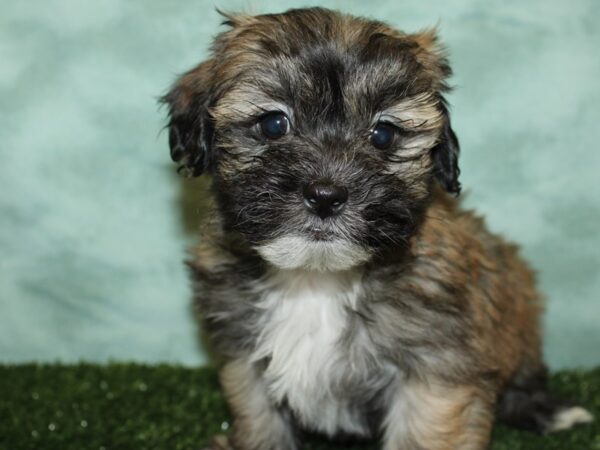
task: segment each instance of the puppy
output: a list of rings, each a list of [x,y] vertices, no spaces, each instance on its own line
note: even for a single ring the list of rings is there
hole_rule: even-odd
[[[334,436],[379,437],[385,450],[477,450],[487,448],[494,417],[522,428],[548,432],[591,420],[590,413],[549,396],[545,387],[546,370],[541,355],[539,318],[542,305],[532,274],[513,246],[487,230],[480,218],[460,208],[453,197],[459,193],[458,140],[452,130],[445,95],[451,70],[433,31],[407,35],[384,24],[318,8],[262,16],[226,15],[228,29],[216,37],[210,58],[179,78],[163,101],[168,104],[171,155],[190,176],[207,171],[211,176],[217,216],[205,233],[191,260],[198,306],[214,346],[224,361],[220,379],[235,421],[230,435],[215,438],[209,448],[243,450],[290,450],[299,448],[303,430]]]

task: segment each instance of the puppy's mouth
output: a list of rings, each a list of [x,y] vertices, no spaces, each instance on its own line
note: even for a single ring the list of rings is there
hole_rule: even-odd
[[[331,230],[327,229],[324,227],[320,227],[314,226],[316,227],[311,227],[305,230],[305,235],[310,239],[314,241],[329,241],[333,240],[338,236]]]
[[[255,248],[262,257],[276,267],[283,269],[301,269],[323,271],[340,271],[349,269],[365,262],[370,258],[369,252],[363,247],[336,236],[334,233],[321,230],[321,233],[317,232],[284,235],[257,246]],[[327,238],[324,236],[332,236]]]

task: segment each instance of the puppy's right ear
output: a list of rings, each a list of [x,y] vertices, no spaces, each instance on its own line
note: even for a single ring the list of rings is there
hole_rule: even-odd
[[[214,125],[209,110],[215,96],[213,86],[213,68],[212,59],[203,63],[180,77],[168,93],[161,98],[161,102],[168,105],[169,111],[169,145],[172,159],[180,164],[179,170],[190,176],[199,176],[206,170],[211,170],[212,161]]]

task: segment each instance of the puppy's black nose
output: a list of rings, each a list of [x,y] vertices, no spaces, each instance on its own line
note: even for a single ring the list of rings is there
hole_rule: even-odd
[[[327,182],[312,182],[303,188],[303,194],[308,210],[317,215],[322,219],[333,215],[341,211],[348,198],[348,192],[345,187],[337,186]]]

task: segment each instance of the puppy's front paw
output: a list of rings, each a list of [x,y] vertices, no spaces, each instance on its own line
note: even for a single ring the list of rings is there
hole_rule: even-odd
[[[227,436],[223,435],[215,435],[208,445],[201,450],[235,450],[231,445]]]

